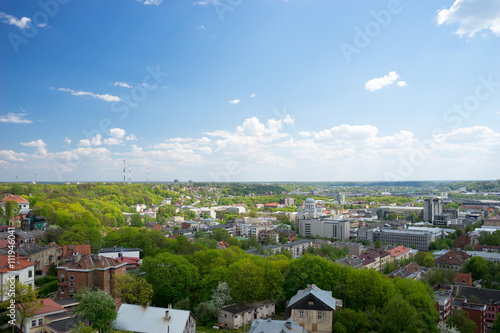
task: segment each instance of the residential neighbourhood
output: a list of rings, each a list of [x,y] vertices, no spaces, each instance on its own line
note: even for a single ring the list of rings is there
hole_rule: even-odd
[[[43,292],[38,304],[18,327],[19,331],[71,332],[78,323],[77,315],[82,293],[99,290],[112,299],[115,316],[111,324],[115,330],[150,332],[196,332],[206,325],[226,330],[248,329],[252,332],[296,331],[326,333],[348,325],[338,317],[352,305],[338,287],[330,287],[320,280],[311,280],[291,294],[289,289],[278,298],[273,298],[273,289],[250,296],[254,291],[245,286],[236,287],[237,281],[228,276],[228,299],[221,303],[216,300],[216,291],[224,280],[219,280],[197,305],[182,305],[192,299],[168,298],[177,292],[173,288],[161,299],[154,296],[169,275],[186,274],[185,269],[173,260],[162,273],[153,279],[154,271],[165,266],[152,263],[162,254],[154,247],[163,246],[167,253],[184,253],[191,267],[196,267],[197,278],[202,285],[209,282],[207,274],[216,274],[215,265],[237,248],[248,261],[237,261],[238,265],[255,265],[242,280],[261,270],[255,263],[302,260],[327,260],[321,265],[338,265],[349,270],[375,272],[392,280],[404,279],[432,285],[437,322],[447,323],[457,309],[462,310],[475,325],[475,332],[486,332],[492,327],[500,310],[494,299],[496,284],[484,277],[478,279],[478,273],[468,263],[472,260],[499,265],[499,246],[483,241],[497,235],[494,217],[500,208],[493,203],[474,205],[470,202],[448,213],[449,199],[437,196],[421,200],[420,196],[394,197],[400,202],[407,198],[409,206],[382,204],[361,200],[363,194],[344,192],[317,192],[315,196],[290,197],[292,192],[278,195],[271,193],[246,195],[249,200],[273,198],[275,204],[227,203],[227,197],[212,197],[218,191],[215,187],[177,186],[157,204],[131,204],[122,214],[124,225],[99,232],[102,246],[94,243],[64,243],[64,238],[50,238],[53,222],[41,215],[42,211],[34,213],[23,197],[7,194],[25,214],[19,216],[19,223],[9,218],[0,235],[5,243],[3,248],[2,289],[8,285],[7,277],[14,274],[17,281]],[[134,292],[123,284],[126,277],[132,281],[141,281],[151,288],[153,297],[135,301],[130,297]],[[15,248],[15,268],[7,270],[9,251]],[[217,255],[221,259],[201,259],[203,251]],[[252,279],[264,279],[271,265]],[[185,287],[181,294],[188,295],[190,287]],[[433,277],[441,271],[444,278]],[[211,205],[200,207],[202,201]],[[232,269],[229,263],[224,269]]]

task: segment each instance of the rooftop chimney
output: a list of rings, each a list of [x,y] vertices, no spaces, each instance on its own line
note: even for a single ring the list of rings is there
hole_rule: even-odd
[[[169,312],[167,309],[165,312],[165,320],[168,321],[170,319]]]
[[[285,327],[289,329],[293,328],[292,327],[292,324],[289,318],[285,323]]]
[[[168,309],[172,309],[172,303],[168,303]]]
[[[81,257],[81,255],[75,255],[74,258],[75,263],[78,263],[80,261]]]

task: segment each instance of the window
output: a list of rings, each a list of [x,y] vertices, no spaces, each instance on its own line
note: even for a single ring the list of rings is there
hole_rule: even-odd
[[[299,311],[299,318],[304,318],[304,311]]]
[[[65,278],[64,274],[61,274],[60,277],[60,282],[65,282]]]
[[[317,319],[322,319],[322,312],[318,312],[317,315]]]
[[[60,290],[61,294],[64,294],[64,288],[62,285]]]
[[[41,319],[38,319],[38,326],[44,325],[43,324],[43,318],[39,318]]]
[[[28,271],[28,276],[29,278],[33,277],[33,271],[31,270]]]
[[[314,305],[314,301],[308,301],[308,305],[311,305],[309,306]]]
[[[36,325],[36,320],[32,320],[31,323],[31,327],[35,327]]]

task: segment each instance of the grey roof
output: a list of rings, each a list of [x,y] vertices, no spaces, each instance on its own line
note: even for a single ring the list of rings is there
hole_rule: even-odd
[[[462,293],[462,297],[469,298],[473,295],[480,299],[482,304],[500,304],[500,290],[489,289],[485,288],[480,288],[464,286],[459,286],[459,290],[458,294]]]
[[[228,312],[235,314],[264,306],[265,305],[270,305],[270,304],[274,306],[274,302],[270,300],[267,300],[258,302],[250,303],[236,303],[222,307],[221,306],[220,310]]]
[[[307,333],[304,328],[299,325],[291,319],[287,319],[286,321],[277,320],[273,320],[269,319],[255,319],[252,323],[249,333],[261,333],[259,332],[267,333],[290,332],[296,332]]]
[[[51,322],[50,324],[46,324],[46,326],[55,331],[58,332],[62,333],[67,332],[74,332],[77,323],[75,317],[70,318]]]
[[[48,245],[33,244],[23,243],[25,244],[21,244],[18,248],[18,252],[20,256],[30,256],[43,251],[47,250],[48,249],[55,248],[58,246]]]
[[[296,295],[292,297],[287,307],[289,307],[306,296],[311,294],[335,311],[336,307],[336,302],[339,301],[332,297],[332,292],[323,290],[314,285],[315,284],[309,285],[306,289],[298,291]]]
[[[190,311],[153,307],[150,306],[146,307],[140,305],[122,304],[118,311],[117,318],[113,325],[113,329],[136,332],[153,333],[160,333],[164,332],[175,333],[183,333],[184,329],[187,324],[190,315]],[[166,321],[165,316],[166,312],[168,310],[170,319]]]
[[[315,203],[316,202],[315,199],[311,198],[307,198],[305,201],[305,203]]]
[[[100,253],[104,253],[123,252],[132,252],[137,251],[142,252],[142,249],[138,248],[133,248],[117,247],[113,247],[111,248],[102,248],[97,252]]]

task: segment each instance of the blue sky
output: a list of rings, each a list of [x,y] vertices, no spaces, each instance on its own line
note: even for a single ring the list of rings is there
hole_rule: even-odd
[[[202,0],[198,1],[124,0],[75,1],[63,0],[21,1],[3,0],[0,9],[0,181],[32,181],[36,172],[39,181],[121,181],[124,158],[132,169],[132,181],[145,181],[148,167],[151,180],[240,181],[421,180],[497,179],[500,162],[500,4],[497,0],[383,1],[271,0]]]

